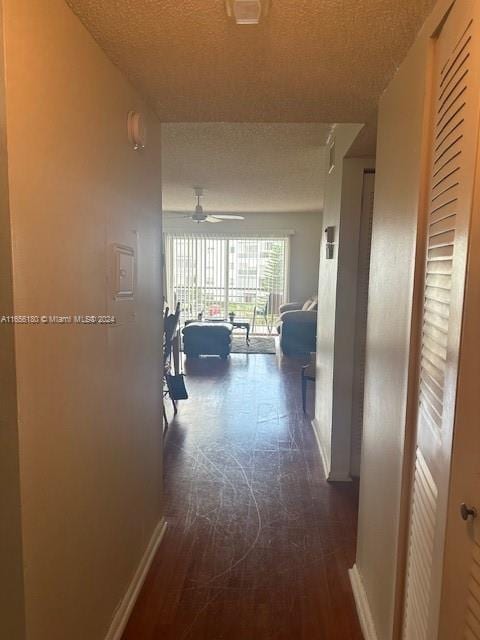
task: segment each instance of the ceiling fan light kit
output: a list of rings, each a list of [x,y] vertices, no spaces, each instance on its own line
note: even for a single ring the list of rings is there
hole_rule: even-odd
[[[201,204],[200,203],[200,199],[204,194],[203,188],[199,187],[194,187],[194,196],[196,200],[195,210],[194,213],[185,217],[194,221],[194,222],[201,223],[205,222],[214,223],[233,220],[244,220],[244,216],[229,214],[213,214],[213,215],[205,213]]]
[[[268,14],[270,0],[225,0],[227,15],[235,20],[237,25],[255,25],[259,24],[260,20]]]

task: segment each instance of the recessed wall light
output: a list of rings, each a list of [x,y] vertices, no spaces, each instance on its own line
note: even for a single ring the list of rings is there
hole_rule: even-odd
[[[267,15],[269,7],[270,0],[226,0],[226,8],[228,16],[235,19],[235,20],[238,25],[259,24],[260,20]]]

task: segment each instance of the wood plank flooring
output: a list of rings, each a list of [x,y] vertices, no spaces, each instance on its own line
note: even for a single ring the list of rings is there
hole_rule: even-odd
[[[361,640],[361,635],[347,573],[354,560],[357,504],[357,484],[329,485],[324,478],[314,436],[308,419],[301,413],[300,362],[269,355],[234,355],[227,361],[209,357],[188,363],[186,382],[191,399],[181,402],[177,419],[171,423],[165,442],[165,505],[168,528],[122,639],[126,640]]]

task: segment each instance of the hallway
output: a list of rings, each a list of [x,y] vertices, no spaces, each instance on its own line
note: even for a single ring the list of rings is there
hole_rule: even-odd
[[[171,424],[165,442],[165,513],[169,526],[124,634],[124,640],[312,640],[356,640],[361,638],[347,572],[354,562],[357,500],[356,484],[330,485],[324,480],[310,419],[302,416],[299,373],[300,362],[269,355],[232,355],[228,362],[213,357],[187,363],[187,385],[191,400],[181,403],[177,419]]]

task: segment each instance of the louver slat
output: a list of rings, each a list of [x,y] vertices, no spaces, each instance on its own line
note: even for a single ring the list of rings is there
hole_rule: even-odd
[[[477,541],[474,545],[468,590],[467,608],[464,633],[465,640],[480,640],[480,546]]]
[[[462,175],[462,152],[464,137],[464,116],[470,57],[471,35],[469,26],[463,35],[442,71],[437,102],[437,119],[433,149],[430,203],[427,242],[428,247],[424,304],[424,328],[422,338],[422,364],[420,374],[420,388],[428,385],[428,377],[433,378],[440,387],[439,392],[443,397],[443,379],[447,360],[446,337],[448,333],[448,322],[455,238],[458,191]],[[423,393],[420,402],[429,422],[435,425],[441,436],[442,402],[432,402],[427,392]]]
[[[408,586],[406,598],[404,633],[404,640],[422,640],[426,638],[431,574],[431,567],[433,552],[437,491],[432,477],[420,450],[417,448],[413,493],[407,579]]]

